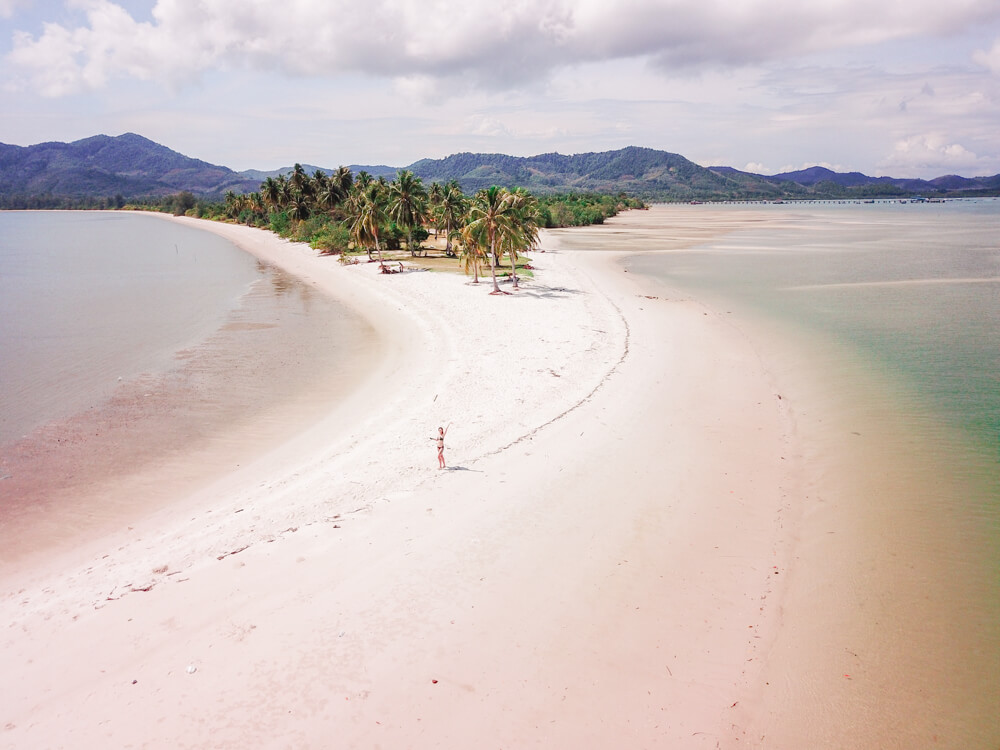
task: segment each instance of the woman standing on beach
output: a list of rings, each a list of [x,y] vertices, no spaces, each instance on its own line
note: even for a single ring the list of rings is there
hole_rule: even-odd
[[[429,438],[433,440],[436,440],[439,465],[440,470],[446,468],[444,454],[444,439],[451,424],[449,424],[448,428],[440,427],[436,438]]]

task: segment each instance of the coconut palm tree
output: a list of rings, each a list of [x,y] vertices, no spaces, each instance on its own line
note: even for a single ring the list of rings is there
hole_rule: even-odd
[[[242,196],[237,194],[232,190],[227,190],[225,194],[225,214],[230,218],[235,220],[238,216],[240,212],[239,203]]]
[[[469,215],[470,220],[469,225],[475,228],[475,232],[486,238],[486,245],[489,252],[491,273],[493,282],[493,290],[490,294],[501,294],[496,275],[496,268],[499,250],[504,233],[511,231],[513,215],[511,193],[506,189],[495,185],[477,192],[471,203]]]
[[[428,192],[428,199],[431,206],[434,206],[438,204],[443,196],[444,190],[443,186],[438,181],[433,181]]]
[[[473,283],[478,284],[480,268],[485,255],[485,240],[481,233],[481,227],[477,227],[471,224],[467,224],[454,232],[460,240],[462,247],[460,258],[464,272],[468,275],[471,271],[474,276]]]
[[[444,190],[441,184],[437,181],[433,181],[428,191],[428,213],[434,219],[435,240],[437,237],[442,227],[439,215],[439,209]]]
[[[408,170],[399,170],[396,178],[389,186],[389,202],[388,206],[389,216],[407,235],[407,244],[412,256],[416,255],[416,249],[413,237],[415,229],[422,225],[427,213],[428,196],[421,179]]]
[[[292,186],[284,175],[279,175],[276,179],[278,186],[278,207],[283,210],[288,206],[294,192]]]
[[[355,198],[352,202],[353,217],[351,223],[351,233],[357,246],[366,248],[370,261],[372,256],[372,248],[377,252],[380,265],[382,261],[380,235],[381,227],[387,220],[387,214],[384,190],[379,183],[375,181],[356,191]]]
[[[503,250],[507,254],[511,264],[511,273],[514,289],[519,288],[518,279],[516,271],[516,262],[520,253],[537,246],[540,218],[537,199],[523,188],[515,188],[510,193],[510,197],[512,217],[508,231],[503,234]]]
[[[374,179],[372,175],[365,170],[361,170],[353,181],[353,186],[359,190],[363,191]]]
[[[324,174],[323,179],[318,181],[318,185],[315,196],[315,202],[318,207],[331,213],[345,201],[347,197],[347,191],[343,189],[341,183],[332,177],[326,177]]]
[[[453,181],[444,187],[437,208],[438,222],[445,232],[446,236],[445,254],[451,258],[454,254],[451,243],[453,231],[462,224],[468,212],[468,201],[463,194],[457,182]]]
[[[301,192],[293,192],[289,198],[286,207],[290,218],[296,221],[302,221],[310,217],[311,211],[311,203],[307,195]]]
[[[281,185],[279,181],[273,177],[269,176],[263,182],[260,188],[260,192],[266,206],[270,210],[274,210],[279,207],[281,199]]]
[[[347,167],[341,165],[330,178],[330,182],[335,185],[341,197],[341,202],[346,200],[350,191],[353,181],[351,170]]]
[[[288,182],[293,190],[301,193],[305,191],[307,185],[310,179],[301,164],[297,163],[293,166],[293,169],[288,178]]]
[[[246,223],[249,226],[255,224],[258,218],[262,218],[266,214],[263,198],[259,192],[253,192],[244,196],[244,208],[247,212]]]

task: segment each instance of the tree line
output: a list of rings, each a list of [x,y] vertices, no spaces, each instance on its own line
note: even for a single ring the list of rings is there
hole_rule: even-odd
[[[473,274],[477,283],[484,266],[489,265],[495,294],[500,291],[496,271],[505,255],[509,260],[514,288],[518,286],[516,263],[520,256],[537,245],[538,231],[545,221],[538,200],[524,189],[491,186],[466,197],[457,181],[435,182],[428,187],[410,170],[400,170],[392,181],[362,171],[355,175],[344,166],[329,174],[317,169],[312,175],[297,163],[289,174],[265,178],[258,191],[242,194],[230,191],[225,195],[224,215],[246,225],[268,228],[283,236],[309,242],[314,248],[348,257],[350,253],[364,253],[384,266],[383,250],[405,248],[415,257],[423,251],[421,243],[429,237],[428,226],[445,237],[445,255],[459,259],[466,272]]]

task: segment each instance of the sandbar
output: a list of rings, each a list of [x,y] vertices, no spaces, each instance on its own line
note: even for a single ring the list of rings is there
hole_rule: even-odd
[[[434,747],[774,747],[748,731],[769,703],[762,693],[767,658],[781,624],[786,585],[801,545],[801,496],[806,469],[788,405],[752,340],[723,313],[685,295],[663,295],[624,271],[620,252],[564,252],[550,233],[531,257],[538,274],[513,295],[495,296],[461,276],[417,271],[382,277],[374,264],[342,266],[310,249],[249,228],[181,219],[218,233],[358,311],[378,338],[377,359],[364,382],[312,428],[153,514],[48,564],[1,578],[0,747]],[[439,470],[432,436],[447,424],[447,470]],[[814,747],[839,746],[819,725]]]

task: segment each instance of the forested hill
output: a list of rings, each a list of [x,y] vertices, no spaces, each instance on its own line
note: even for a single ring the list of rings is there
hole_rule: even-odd
[[[789,187],[755,175],[739,173],[732,175],[720,174],[700,166],[679,155],[647,148],[630,147],[614,151],[568,155],[552,153],[529,157],[515,157],[498,154],[461,153],[438,160],[424,159],[407,167],[426,181],[458,180],[465,191],[470,192],[494,184],[510,187],[521,186],[538,193],[579,191],[598,192],[621,192],[654,198],[688,199],[715,195],[757,197],[776,197],[789,193]]]
[[[240,191],[255,189],[260,184],[229,169],[185,156],[139,135],[129,133],[116,137],[99,135],[69,143],[50,142],[24,147],[0,143],[0,199],[60,197],[72,198],[157,196],[186,191],[201,195],[221,197],[228,189]]]
[[[406,167],[427,182],[457,180],[466,194],[494,184],[506,187],[524,187],[537,194],[577,192],[623,193],[649,200],[743,200],[923,195],[1000,195],[1000,176],[968,178],[951,175],[928,181],[869,177],[860,173],[839,173],[820,167],[771,176],[742,172],[730,167],[702,167],[677,154],[642,147],[630,147],[614,151],[568,155],[550,153],[527,157],[487,154],[459,153],[443,159],[423,159]],[[211,200],[221,199],[227,190],[242,193],[256,191],[265,177],[290,172],[291,168],[269,172],[253,170],[241,172],[188,157],[131,132],[117,137],[100,135],[69,143],[49,142],[26,147],[0,144],[0,208],[103,207],[135,200],[187,192]],[[351,171],[393,177],[396,167],[352,165]],[[323,171],[331,174],[336,168],[329,164]]]

